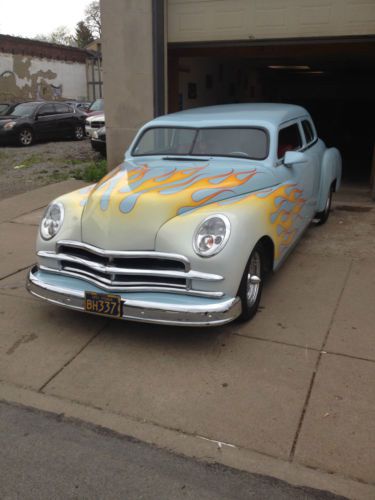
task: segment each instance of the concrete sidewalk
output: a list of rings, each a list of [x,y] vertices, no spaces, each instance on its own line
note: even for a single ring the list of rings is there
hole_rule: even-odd
[[[325,226],[310,229],[282,269],[266,283],[260,312],[252,322],[213,329],[196,329],[161,327],[113,321],[62,309],[33,299],[24,289],[26,270],[35,260],[35,234],[44,206],[58,194],[80,187],[81,183],[70,181],[0,201],[0,398],[88,421],[186,455],[280,478],[292,483],[322,489],[353,498],[375,498],[375,344],[374,340],[375,252],[374,241],[375,209],[370,206],[363,212],[336,209]]]

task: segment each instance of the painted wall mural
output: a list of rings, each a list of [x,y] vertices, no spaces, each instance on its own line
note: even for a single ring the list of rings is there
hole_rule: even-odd
[[[16,54],[0,53],[0,100],[3,102],[13,102],[27,100],[51,100],[58,99],[62,97],[69,98],[77,98],[81,96],[85,96],[87,92],[86,85],[86,81],[85,64],[62,61],[44,59]]]

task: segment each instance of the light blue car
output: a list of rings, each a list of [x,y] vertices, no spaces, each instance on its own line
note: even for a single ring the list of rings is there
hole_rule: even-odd
[[[126,152],[124,162],[97,184],[60,197],[48,207],[41,224],[37,244],[38,264],[30,271],[27,286],[32,294],[55,304],[92,313],[131,320],[154,323],[195,326],[220,325],[238,318],[249,320],[258,310],[265,273],[280,266],[311,222],[324,223],[329,215],[333,192],[339,188],[341,179],[341,157],[337,149],[328,147],[318,138],[312,118],[304,108],[292,105],[259,103],[217,106],[189,110],[157,118],[143,126]]]

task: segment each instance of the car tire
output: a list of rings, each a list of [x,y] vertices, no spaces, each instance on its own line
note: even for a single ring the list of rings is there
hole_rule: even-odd
[[[321,225],[325,223],[328,219],[331,209],[333,193],[333,186],[331,186],[330,189],[329,193],[327,198],[325,207],[323,211],[316,213],[315,218],[314,216],[314,221],[316,225]]]
[[[18,144],[22,147],[27,147],[32,145],[34,141],[34,136],[33,132],[30,128],[26,127],[20,129],[17,135],[17,140]]]
[[[85,137],[85,130],[83,125],[75,125],[73,133],[74,139],[78,141],[81,140],[83,140]]]
[[[242,307],[242,312],[239,318],[240,321],[246,321],[251,319],[256,313],[258,309],[263,286],[263,280],[265,273],[265,253],[262,246],[259,242],[254,248],[247,263],[240,285],[238,294],[240,298]]]

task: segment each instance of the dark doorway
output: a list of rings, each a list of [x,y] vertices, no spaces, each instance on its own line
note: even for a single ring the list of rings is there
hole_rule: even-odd
[[[168,54],[169,112],[198,106],[237,102],[288,102],[302,105],[310,111],[317,126],[319,135],[328,145],[339,147],[343,157],[343,178],[348,182],[369,183],[375,138],[375,37],[341,37],[330,39],[310,39],[245,42],[170,44]]]

